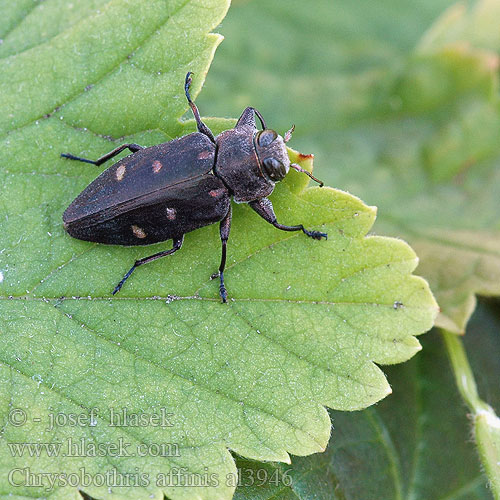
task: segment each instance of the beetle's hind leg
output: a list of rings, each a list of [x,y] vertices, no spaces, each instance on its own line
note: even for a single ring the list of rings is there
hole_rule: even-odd
[[[173,247],[172,249],[160,252],[136,261],[129,271],[125,275],[115,288],[112,293],[114,295],[119,292],[125,282],[136,268],[142,265],[153,261],[165,256],[170,255],[174,253],[181,248],[184,239],[184,235],[177,238],[173,238]]]
[[[102,164],[117,155],[125,149],[129,149],[133,153],[145,148],[137,144],[132,143],[128,143],[120,146],[114,149],[110,152],[104,155],[95,161],[80,157],[75,156],[71,154],[63,153],[62,152],[60,156],[68,159],[75,160],[92,164],[98,166]]]
[[[320,240],[322,238],[327,239],[327,233],[316,231],[306,230],[302,224],[291,226],[284,225],[279,223],[274,212],[272,204],[270,200],[266,198],[262,198],[262,199],[250,202],[249,205],[255,211],[265,220],[280,230],[289,231],[301,231],[309,237]]]
[[[192,80],[191,76],[193,72],[188,72],[186,76],[185,83],[185,94],[189,105],[192,111],[197,124],[197,128],[199,132],[205,134],[215,145],[215,139],[211,131],[206,124],[204,124],[202,120],[198,109],[195,103],[191,99],[189,90]]]

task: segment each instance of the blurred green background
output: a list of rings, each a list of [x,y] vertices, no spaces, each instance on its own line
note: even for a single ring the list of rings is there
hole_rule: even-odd
[[[356,121],[359,102],[358,88],[376,72],[387,71],[403,63],[424,33],[444,10],[455,2],[448,0],[316,0],[312,2],[296,1],[235,0],[232,4],[227,16],[218,30],[225,38],[218,50],[198,102],[203,115],[237,117],[246,106],[252,105],[261,111],[270,126],[283,133],[295,122],[296,128],[290,147],[305,153],[314,153],[316,173],[330,183],[344,189],[348,186],[338,185],[340,174],[337,170],[350,167],[341,161],[347,152],[341,143],[346,129]],[[366,199],[368,203],[377,201]]]

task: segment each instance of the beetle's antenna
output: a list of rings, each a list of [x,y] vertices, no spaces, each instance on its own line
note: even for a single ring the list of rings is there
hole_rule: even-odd
[[[285,133],[284,138],[284,142],[286,143],[290,140],[293,133],[295,129],[295,125],[291,125],[293,126]]]
[[[315,177],[309,172],[298,165],[294,163],[291,163],[290,166],[291,167],[297,171],[305,174],[315,181],[319,183],[319,187],[323,187],[324,185],[324,183]]]

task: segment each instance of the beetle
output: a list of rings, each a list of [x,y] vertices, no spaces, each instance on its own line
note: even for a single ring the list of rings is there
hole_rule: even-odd
[[[227,302],[227,293],[224,282],[224,272],[226,260],[226,248],[231,226],[231,197],[238,203],[246,203],[266,221],[283,231],[301,231],[313,239],[327,238],[327,233],[307,230],[301,224],[289,226],[278,223],[271,202],[267,197],[273,192],[276,182],[281,181],[292,168],[309,176],[323,186],[322,182],[296,164],[290,163],[285,144],[291,137],[294,126],[282,137],[267,127],[262,115],[254,107],[246,107],[234,127],[215,136],[201,118],[197,107],[191,99],[189,91],[193,74],[188,71],[184,85],[185,95],[195,118],[198,131],[168,142],[148,147],[130,143],[119,146],[95,161],[65,153],[60,154],[65,158],[93,164],[99,166],[128,148],[131,153],[108,168],[81,192],[63,213],[63,227],[71,237],[87,241],[119,245],[148,245],[172,239],[173,245],[171,249],[159,252],[136,261],[111,293],[116,294],[137,267],[174,253],[181,248],[185,233],[219,221],[222,252],[218,275],[220,279],[220,296],[223,302]],[[256,128],[256,115],[262,126],[262,131]]]

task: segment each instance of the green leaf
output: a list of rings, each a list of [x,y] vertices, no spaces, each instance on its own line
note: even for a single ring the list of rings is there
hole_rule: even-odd
[[[278,130],[284,130],[295,121],[294,147],[317,154],[317,175],[337,187],[353,192],[380,208],[375,231],[401,237],[410,242],[420,259],[418,271],[428,280],[441,308],[437,324],[454,332],[463,332],[475,305],[475,295],[500,295],[500,167],[500,106],[498,94],[498,66],[500,46],[497,25],[499,7],[497,0],[480,0],[467,7],[461,4],[449,11],[424,35],[432,19],[452,2],[348,2],[344,0],[317,2],[312,10],[306,2],[288,2],[286,7],[260,0],[234,6],[222,30],[232,42],[224,46],[214,68],[201,101],[211,112],[229,107],[235,114],[243,102],[251,101]],[[255,28],[245,36],[244,26],[249,24]],[[263,81],[266,87],[265,96],[260,90]]]
[[[30,496],[51,494],[49,475],[34,487],[23,485],[23,471],[8,479],[9,471],[25,467],[26,456],[14,456],[15,443],[84,443],[86,447],[78,456],[41,456],[30,460],[30,473],[72,474],[77,486],[96,498],[122,498],[223,499],[232,497],[235,465],[229,449],[252,459],[289,461],[289,453],[304,455],[323,450],[331,433],[327,407],[351,410],[367,407],[391,392],[384,375],[375,364],[404,362],[421,348],[415,336],[431,328],[437,307],[425,281],[411,274],[417,263],[416,255],[404,241],[367,235],[375,218],[375,210],[350,194],[330,188],[306,188],[308,178],[293,171],[272,195],[279,220],[326,229],[329,241],[313,241],[300,234],[281,233],[263,221],[246,206],[235,206],[226,277],[231,303],[221,305],[216,281],[209,280],[221,255],[216,225],[186,235],[185,247],[175,257],[140,268],[115,299],[109,293],[135,259],[165,248],[164,244],[145,249],[97,245],[72,239],[62,230],[62,210],[102,169],[61,159],[61,151],[96,158],[124,141],[152,145],[193,129],[178,119],[188,109],[183,95],[184,74],[191,69],[197,74],[193,96],[198,92],[220,37],[209,33],[223,18],[228,2],[112,0],[102,4],[48,0],[31,9],[25,3],[8,4],[2,58],[1,169],[5,217],[1,220],[0,347],[0,493]],[[125,408],[132,415],[170,414],[164,426],[111,426],[113,414]],[[87,447],[99,444],[121,444],[132,456],[117,455],[108,448],[94,458]],[[292,158],[311,170],[312,158],[291,152]],[[209,121],[218,132],[231,124],[227,120]],[[60,415],[64,423],[50,430],[50,415]],[[69,416],[82,415],[83,425],[69,425]],[[17,425],[11,413],[27,416],[24,425]],[[111,473],[111,483],[98,484],[96,478]],[[57,490],[69,476],[53,476]],[[164,456],[157,456],[159,446],[167,447]]]
[[[445,349],[436,331],[423,340],[423,352],[403,365],[389,368],[388,375],[393,384],[393,395],[372,408],[357,413],[331,412],[334,429],[330,442],[325,453],[302,458],[295,457],[290,464],[264,464],[242,459],[236,460],[240,476],[240,485],[235,494],[235,500],[263,500],[278,498],[284,500],[314,499],[319,500],[377,500],[408,499],[486,500],[492,498],[487,486],[487,478],[480,472],[471,442],[467,439],[469,423],[464,414],[462,402],[455,388]],[[483,361],[495,362],[491,352]]]

